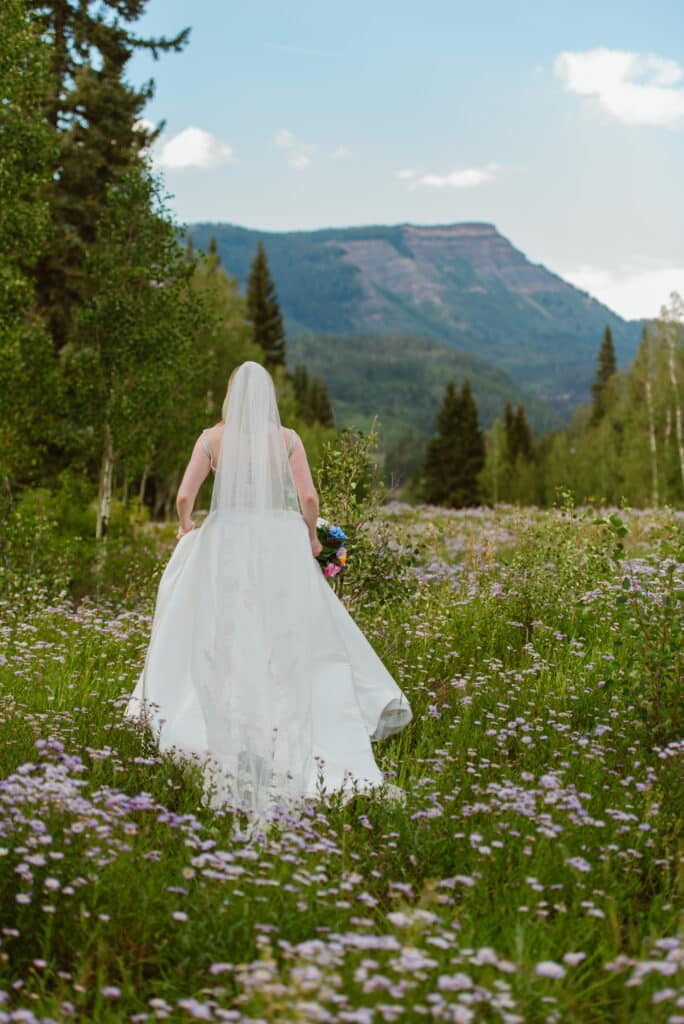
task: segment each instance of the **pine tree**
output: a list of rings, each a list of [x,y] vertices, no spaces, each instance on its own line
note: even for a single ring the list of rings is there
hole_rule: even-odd
[[[135,52],[148,49],[155,57],[161,52],[181,49],[189,36],[187,29],[172,38],[138,38],[128,26],[142,17],[148,0],[103,0],[97,5],[81,0],[27,0],[26,5],[51,47],[49,83],[42,113],[58,144],[48,195],[52,214],[52,238],[38,267],[37,292],[57,348],[66,343],[75,308],[88,297],[90,284],[82,271],[88,248],[94,242],[97,223],[104,214],[108,187],[135,166],[141,166],[145,150],[154,135],[139,127],[143,108],[154,92],[151,81],[136,90],[125,78],[127,64]]]
[[[298,415],[304,422],[308,423],[312,422],[312,411],[309,406],[310,395],[308,370],[304,364],[297,364],[294,368],[292,375],[292,382],[298,409]]]
[[[326,384],[322,377],[309,378],[308,371],[304,364],[298,364],[294,369],[291,377],[296,401],[298,418],[308,425],[318,424],[327,427],[334,427],[335,423],[333,408]]]
[[[611,328],[607,325],[604,332],[603,340],[598,353],[596,376],[592,388],[593,404],[591,418],[591,423],[596,424],[605,416],[606,407],[605,402],[607,385],[615,374],[617,369],[615,352]]]
[[[509,445],[515,431],[514,424],[514,412],[511,403],[507,401],[504,408],[504,428],[507,441]]]
[[[447,382],[442,406],[437,416],[437,434],[428,445],[426,456],[424,492],[426,502],[454,507],[463,507],[478,503],[478,476],[484,465],[484,438],[478,424],[478,416],[469,381],[464,381],[460,395],[456,391],[454,380]]]
[[[532,434],[525,413],[524,405],[521,403],[517,406],[512,423],[512,435],[509,440],[512,461],[514,462],[520,457],[528,461],[532,460],[533,452],[533,445]]]
[[[247,306],[249,319],[253,325],[253,339],[264,351],[266,368],[272,371],[277,366],[285,366],[285,335],[282,318],[273,281],[271,277],[264,245],[259,241],[256,254],[249,273],[247,288]]]
[[[313,422],[317,423],[325,427],[333,427],[335,423],[333,408],[325,382],[322,377],[313,377],[310,382],[310,404],[313,416]]]
[[[460,404],[453,379],[449,380],[446,386],[442,404],[437,417],[437,434],[427,445],[424,481],[424,496],[427,503],[437,505],[447,505],[449,495],[449,474],[460,437],[461,422],[460,415]]]
[[[479,426],[477,407],[473,397],[470,383],[467,378],[463,384],[460,399],[461,436],[460,469],[458,484],[451,494],[451,504],[455,507],[466,507],[478,504],[478,477],[484,465],[485,455],[484,436]]]

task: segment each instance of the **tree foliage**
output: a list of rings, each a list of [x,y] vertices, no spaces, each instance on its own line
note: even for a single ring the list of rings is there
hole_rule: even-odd
[[[299,418],[307,424],[317,423],[325,427],[332,427],[336,424],[331,400],[324,379],[320,376],[310,376],[306,365],[297,363],[292,374],[292,381],[297,402],[297,410]]]
[[[248,315],[253,327],[253,338],[263,351],[266,368],[270,370],[285,365],[285,333],[274,282],[270,273],[266,252],[262,242],[259,241],[248,279],[247,288],[247,303]]]
[[[477,410],[468,379],[465,379],[459,395],[452,379],[447,384],[442,405],[437,418],[437,434],[428,445],[426,454],[424,488],[425,500],[433,504],[461,507],[473,505],[478,502],[478,476],[484,465],[484,440],[478,422]]]
[[[51,133],[41,117],[48,83],[49,49],[27,15],[23,0],[4,0],[0,10],[0,189],[0,471],[8,481],[34,478],[39,469],[53,427],[58,388],[57,367],[50,339],[40,318],[35,312],[35,266],[48,236],[50,210],[46,195],[54,149]]]
[[[129,27],[142,17],[148,0],[26,0],[27,7],[50,46],[47,88],[42,113],[57,142],[50,185],[51,240],[40,263],[36,282],[39,299],[57,348],[66,343],[74,310],[88,295],[89,280],[83,265],[106,205],[109,186],[133,167],[140,167],[144,151],[153,135],[141,125],[142,110],[154,92],[152,81],[137,89],[125,78],[127,66],[133,54],[141,50],[151,51],[156,58],[162,52],[183,48],[190,30],[183,30],[171,38],[140,38]]]
[[[592,423],[596,424],[601,420],[606,410],[606,394],[609,383],[617,370],[616,357],[611,328],[607,325],[604,332],[603,340],[598,353],[596,375],[592,387],[593,404],[592,413]]]
[[[609,374],[600,389],[601,415],[597,420],[594,404],[579,407],[570,426],[553,437],[544,460],[544,496],[550,502],[559,487],[569,488],[582,501],[621,503],[625,501],[635,506],[684,505],[684,451],[682,417],[684,398],[684,338],[683,309],[680,297],[673,292],[669,305],[663,308],[658,319],[644,327],[641,343],[633,363],[629,368]]]

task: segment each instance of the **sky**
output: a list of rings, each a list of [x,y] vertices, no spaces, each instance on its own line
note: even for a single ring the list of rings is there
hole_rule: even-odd
[[[166,124],[153,153],[180,222],[220,221],[263,230],[300,230],[370,224],[490,222],[525,255],[587,291],[627,318],[656,316],[674,289],[684,294],[684,0],[483,0],[478,4],[463,0],[349,0],[334,4],[326,0],[150,0],[136,34],[169,35],[190,25],[190,41],[181,54],[135,55],[127,77],[137,84],[153,76],[157,88],[144,119]]]

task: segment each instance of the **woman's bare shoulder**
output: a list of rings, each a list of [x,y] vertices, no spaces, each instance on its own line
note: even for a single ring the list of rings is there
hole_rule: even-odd
[[[223,435],[225,425],[222,420],[210,427],[207,428],[205,432],[210,443],[215,440],[220,440]]]

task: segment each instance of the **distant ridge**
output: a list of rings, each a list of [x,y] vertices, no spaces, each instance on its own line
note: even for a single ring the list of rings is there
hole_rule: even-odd
[[[540,265],[532,263],[489,223],[470,222],[429,226],[409,224],[278,233],[252,230],[227,224],[207,223],[189,225],[196,246],[205,250],[214,234],[224,266],[244,283],[259,239],[264,241],[290,337],[306,333],[345,335],[368,334],[423,337],[473,354],[508,373],[514,382],[567,415],[573,406],[588,395],[602,333],[607,324],[611,325],[619,364],[630,362],[636,350],[642,325],[625,321],[611,310]]]

